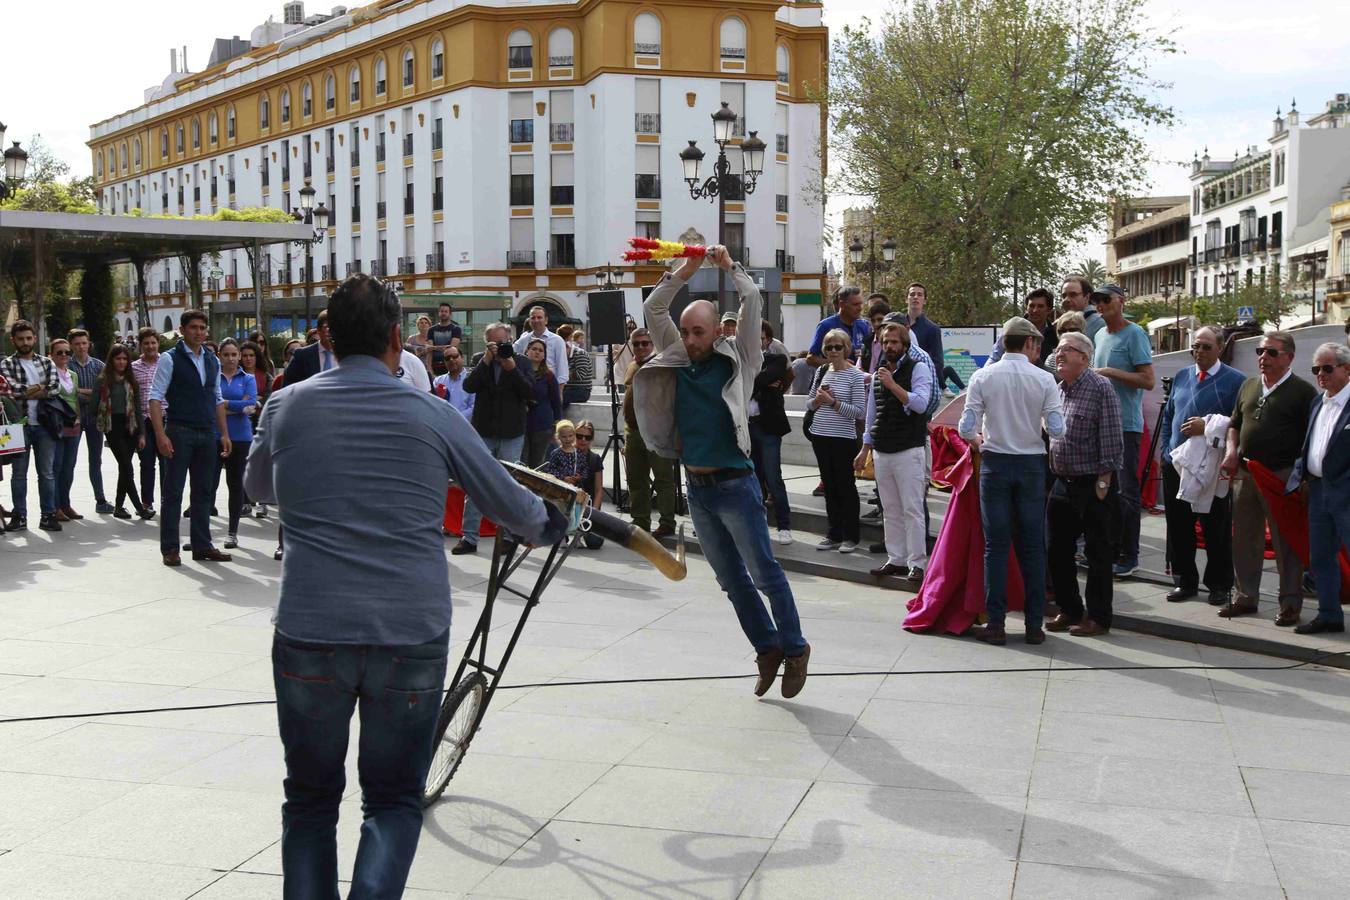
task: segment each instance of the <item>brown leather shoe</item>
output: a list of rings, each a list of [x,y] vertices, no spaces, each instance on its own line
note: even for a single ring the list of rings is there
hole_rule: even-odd
[[[978,626],[973,629],[973,636],[978,640],[993,645],[1002,646],[1006,644],[1006,633],[1004,628],[990,625]]]
[[[1078,624],[1076,621],[1070,619],[1065,613],[1062,612],[1051,619],[1045,622],[1045,630],[1051,632],[1059,633],[1068,631],[1072,627]]]
[[[1101,625],[1090,618],[1085,618],[1080,623],[1069,628],[1068,632],[1071,636],[1082,637],[1097,636],[1107,634],[1110,630],[1106,627]]]
[[[1044,643],[1046,639],[1046,634],[1044,630],[1038,629],[1028,629],[1025,635],[1025,642],[1029,645],[1039,645]]]
[[[674,526],[670,524],[660,524],[653,534],[656,538],[673,536],[676,534],[676,530]]]
[[[754,689],[755,696],[762,696],[769,690],[776,679],[784,658],[783,653],[780,648],[757,654],[756,659],[758,674]]]
[[[1258,612],[1257,605],[1248,603],[1239,603],[1233,602],[1218,610],[1218,616],[1225,618],[1233,618],[1248,615],[1253,615]]]
[[[799,656],[785,658],[783,675],[780,686],[781,694],[785,699],[790,699],[798,695],[804,686],[807,676],[807,668],[812,648],[807,644],[803,653]]]
[[[896,565],[888,562],[877,568],[869,570],[869,575],[876,578],[892,576],[903,578],[907,577],[910,569],[906,566]]]
[[[71,507],[68,506],[61,509],[60,512],[63,513],[68,520],[79,520],[84,518],[84,516],[80,514]]]
[[[59,509],[52,513],[52,518],[58,522],[66,522],[70,520],[63,510]]]
[[[193,550],[192,557],[194,561],[232,562],[232,556],[214,548],[201,551]]]
[[[1282,609],[1277,616],[1275,620],[1275,624],[1280,627],[1290,627],[1298,625],[1300,616],[1299,612],[1287,609]]]
[[[177,550],[163,554],[163,565],[170,567],[176,567],[181,566],[181,559],[180,554]]]

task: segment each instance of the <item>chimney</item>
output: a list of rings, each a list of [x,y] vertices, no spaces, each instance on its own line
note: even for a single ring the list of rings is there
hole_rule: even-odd
[[[177,65],[177,50],[172,48],[170,49],[171,74],[177,74],[178,70]]]
[[[181,51],[181,58],[182,70],[185,74],[189,71],[188,67],[186,45],[183,45]]]

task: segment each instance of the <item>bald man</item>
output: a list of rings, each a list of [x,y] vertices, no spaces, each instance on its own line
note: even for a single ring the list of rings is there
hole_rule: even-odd
[[[783,667],[781,693],[786,699],[797,695],[805,683],[811,646],[804,640],[790,584],[772,551],[761,491],[752,466],[748,408],[763,358],[760,330],[762,299],[752,280],[721,246],[710,248],[707,261],[730,273],[741,300],[735,338],[724,336],[716,306],[705,300],[692,301],[682,313],[678,329],[670,315],[670,303],[703,262],[697,259],[684,260],[678,270],[666,274],[644,304],[646,319],[658,353],[633,376],[634,408],[647,447],[662,457],[681,460],[685,467],[690,511],[703,552],[735,610],[741,627],[757,654],[756,696],[764,696]],[[758,594],[768,597],[771,614]]]

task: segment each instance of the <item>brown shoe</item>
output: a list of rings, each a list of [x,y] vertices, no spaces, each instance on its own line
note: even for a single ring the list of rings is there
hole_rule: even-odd
[[[1248,615],[1253,615],[1258,612],[1257,605],[1248,603],[1239,603],[1233,602],[1218,610],[1218,616],[1225,618],[1233,618]]]
[[[878,578],[893,576],[901,578],[907,578],[910,569],[906,566],[896,565],[888,562],[877,568],[869,570],[869,574],[873,577]]]
[[[1025,642],[1029,645],[1039,645],[1044,643],[1046,639],[1046,634],[1044,630],[1038,629],[1028,629],[1025,635]]]
[[[63,513],[68,520],[79,520],[85,517],[70,507],[68,506],[61,509],[60,512]]]
[[[63,510],[59,509],[52,513],[52,518],[58,522],[66,522],[70,520]]]
[[[1053,618],[1046,621],[1045,626],[1045,630],[1052,632],[1059,633],[1068,631],[1071,627],[1076,626],[1078,622],[1070,619],[1065,613],[1061,612]]]
[[[214,548],[201,551],[193,550],[192,557],[194,561],[232,562],[232,556]]]
[[[1299,612],[1288,609],[1282,609],[1275,620],[1275,624],[1280,627],[1292,627],[1298,625],[1300,616]]]
[[[674,536],[676,532],[674,525],[668,524],[660,524],[653,534],[656,538]]]
[[[973,636],[979,641],[994,645],[1001,646],[1006,645],[1006,633],[1004,627],[997,627],[990,625],[980,626],[973,629]]]
[[[176,567],[181,566],[181,559],[180,554],[177,550],[163,554],[163,565],[170,567]]]
[[[1103,635],[1108,633],[1110,629],[1101,625],[1090,618],[1085,618],[1080,623],[1069,628],[1068,632],[1071,636],[1080,637],[1086,637]]]
[[[782,698],[790,699],[798,695],[804,686],[807,676],[807,668],[810,656],[811,648],[808,643],[802,654],[798,656],[785,658],[783,675],[780,686]]]
[[[755,696],[762,696],[769,690],[776,679],[784,658],[781,648],[757,654],[756,659],[758,674],[754,689]]]

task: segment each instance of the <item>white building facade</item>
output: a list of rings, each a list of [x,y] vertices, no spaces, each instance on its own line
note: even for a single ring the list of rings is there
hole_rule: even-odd
[[[640,320],[643,289],[659,279],[661,267],[620,263],[629,236],[676,239],[692,229],[714,242],[718,236],[717,204],[691,198],[678,153],[694,139],[707,154],[700,177],[709,177],[717,152],[710,115],[725,101],[741,116],[727,152],[734,172],[741,169],[740,141],[754,130],[769,147],[755,191],[726,202],[725,241],[763,286],[769,318],[787,335],[808,334],[821,314],[824,151],[821,108],[814,98],[824,79],[827,41],[818,6],[752,0],[732,6],[590,0],[466,4],[463,0],[410,0],[309,17],[287,5],[285,26],[266,25],[269,40],[197,73],[173,73],[148,103],[90,127],[100,208],[106,214],[210,215],[221,209],[263,206],[294,211],[307,179],[333,217],[323,241],[314,246],[312,313],[342,278],[359,270],[398,282],[409,314],[449,301],[465,325],[518,316],[542,302],[555,318],[587,323],[587,292],[612,262],[631,314]],[[203,263],[203,301],[227,333],[258,328],[249,259],[240,252]],[[273,247],[261,286],[269,335],[304,328],[304,248],[287,253]],[[178,260],[154,262],[145,275],[152,326],[168,332],[191,299]],[[119,330],[130,331],[142,324],[129,302],[118,313]],[[707,297],[717,281],[705,270],[690,288]]]

